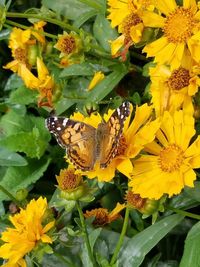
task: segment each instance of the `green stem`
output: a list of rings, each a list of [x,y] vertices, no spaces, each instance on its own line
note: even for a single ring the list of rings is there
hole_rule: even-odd
[[[168,209],[173,211],[177,213],[194,219],[200,220],[200,215],[195,214],[182,210],[171,207],[167,207]]]
[[[114,264],[117,258],[118,253],[119,253],[121,247],[124,239],[124,235],[125,236],[128,224],[129,214],[129,209],[127,206],[126,209],[124,221],[122,229],[120,236],[120,237],[117,244],[113,255],[110,263],[111,267]]]
[[[83,213],[78,201],[77,200],[76,205],[79,215],[82,227],[84,232],[84,236],[88,253],[90,259],[93,264],[94,267],[96,267],[97,266],[96,261],[92,252],[90,244],[87,230],[84,217]]]
[[[0,186],[0,190],[5,194],[15,203],[19,206],[20,206],[20,204],[18,200],[9,192],[1,185]]]
[[[11,12],[7,12],[6,15],[6,17],[24,18],[35,18],[41,20],[43,20],[50,23],[60,26],[65,29],[67,29],[71,31],[79,32],[79,29],[75,27],[64,22],[60,21],[59,20],[46,17],[44,18],[43,16],[36,14],[21,13]]]
[[[26,30],[26,29],[30,29],[30,27],[14,22],[10,20],[6,19],[6,23],[9,25],[15,26]],[[54,34],[47,33],[43,31],[41,31],[37,30],[33,28],[30,30],[32,30],[39,33],[39,34],[49,37],[53,39],[57,39],[59,37],[56,35],[52,35]]]

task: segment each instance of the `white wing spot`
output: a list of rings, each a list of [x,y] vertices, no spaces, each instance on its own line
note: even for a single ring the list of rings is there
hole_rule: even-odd
[[[120,114],[121,113],[119,108],[117,108],[117,112],[119,116]]]
[[[65,118],[63,121],[62,125],[65,127],[68,121],[68,118]]]
[[[61,127],[59,127],[55,128],[59,131],[61,130]]]

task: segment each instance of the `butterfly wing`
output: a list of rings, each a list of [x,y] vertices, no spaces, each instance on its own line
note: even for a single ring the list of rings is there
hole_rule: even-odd
[[[64,117],[50,117],[46,119],[46,126],[49,130],[56,138],[58,143],[61,147],[65,148],[67,153],[68,157],[73,164],[79,169],[86,171],[93,169],[96,158],[95,157],[95,137],[96,129],[89,125],[82,122],[75,121]]]
[[[107,123],[103,125],[102,124],[99,126],[98,133],[100,129],[100,135],[102,135],[100,142],[100,154],[99,158],[100,162],[100,167],[102,168],[106,168],[113,158],[116,156],[117,150],[119,143],[120,138],[122,134],[123,129],[125,120],[129,116],[130,112],[130,104],[129,102],[125,102],[118,108],[117,108],[111,116]]]

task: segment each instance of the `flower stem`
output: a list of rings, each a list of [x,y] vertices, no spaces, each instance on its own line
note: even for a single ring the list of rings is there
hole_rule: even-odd
[[[87,230],[85,222],[83,213],[78,201],[77,200],[76,205],[79,215],[82,227],[84,232],[84,236],[88,253],[90,259],[93,264],[94,267],[97,267],[96,261],[92,252],[90,244]]]
[[[117,244],[113,255],[110,263],[111,267],[114,264],[117,258],[118,253],[119,253],[121,247],[124,239],[124,235],[125,236],[128,224],[129,214],[129,209],[127,206],[126,209],[124,221],[122,229],[120,236],[120,237]]]
[[[50,18],[48,17],[44,17],[38,14],[22,13],[11,12],[7,12],[6,15],[6,17],[24,18],[35,18],[41,20],[43,20],[50,23],[60,26],[65,29],[67,29],[71,31],[79,32],[79,29],[73,26],[59,20]]]
[[[167,207],[168,209],[173,211],[177,213],[194,219],[200,220],[200,215],[195,214],[182,210],[171,207]]]
[[[26,29],[24,30],[29,29],[30,29],[30,27],[14,22],[10,20],[6,19],[6,23],[9,25],[15,26],[19,28]],[[53,39],[57,39],[58,37],[59,36],[55,35],[42,31],[37,30],[33,28],[30,30],[40,33],[42,35],[49,37]]]
[[[0,186],[0,190],[5,194],[15,203],[19,206],[20,206],[20,204],[18,200],[9,192],[1,185]]]

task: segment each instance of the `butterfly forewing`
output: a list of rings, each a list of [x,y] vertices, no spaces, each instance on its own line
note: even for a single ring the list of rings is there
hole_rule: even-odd
[[[95,162],[95,153],[94,149],[95,145],[95,135],[96,129],[93,127],[87,124],[62,117],[51,117],[46,120],[46,125],[50,132],[54,134],[58,142],[62,147],[67,149],[67,154],[70,161],[78,168],[84,171],[92,170]]]
[[[120,107],[116,109],[104,127],[104,132],[102,140],[100,144],[100,157],[99,155],[100,161],[100,167],[102,168],[106,168],[113,158],[116,156],[117,150],[119,143],[120,138],[122,134],[123,129],[125,120],[129,116],[130,112],[130,103],[128,102],[124,102]]]

